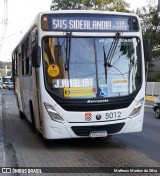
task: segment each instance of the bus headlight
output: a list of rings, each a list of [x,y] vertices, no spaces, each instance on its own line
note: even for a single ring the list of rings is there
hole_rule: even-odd
[[[140,100],[135,107],[129,117],[129,118],[133,118],[139,114],[143,105],[144,99],[144,98]]]
[[[66,120],[60,116],[57,112],[53,107],[53,106],[47,103],[44,103],[46,109],[52,120],[59,122],[66,122]]]

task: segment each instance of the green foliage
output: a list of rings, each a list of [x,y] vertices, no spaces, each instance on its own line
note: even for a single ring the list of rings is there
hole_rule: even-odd
[[[156,78],[155,82],[160,82],[160,74],[157,79]]]
[[[64,10],[79,9],[89,9],[104,10],[115,11],[124,12],[128,12],[127,7],[128,9],[129,5],[125,0],[69,0],[71,1],[65,0],[54,0],[51,2],[56,3],[57,3],[57,8],[60,9]]]
[[[146,7],[141,8],[143,9],[137,9],[137,13],[141,19],[142,22],[143,32],[144,35],[151,39],[152,43],[153,50],[152,51],[153,58],[155,59],[159,58],[160,54],[160,25],[159,27],[160,22],[160,18],[157,12],[157,8],[153,6],[151,5],[153,4],[150,4]]]
[[[143,35],[146,36],[151,39],[152,43],[152,58],[155,60],[160,60],[160,25],[159,27],[160,21],[160,15],[158,11],[157,10],[157,6],[155,6],[151,3],[150,3],[145,7],[140,8],[142,9],[137,9],[137,13],[141,20],[143,32]],[[149,64],[148,75],[148,81],[155,81],[155,82],[160,80],[160,75],[156,78],[152,78],[149,76],[153,69],[152,69],[154,65],[150,62]]]
[[[75,9],[79,9],[80,3],[80,1],[74,0],[70,1],[66,0],[54,0],[53,3],[58,3],[57,7],[59,8],[57,9],[61,9],[64,10],[62,9],[68,10]]]
[[[4,69],[7,64],[7,68],[10,69],[12,68],[12,62],[6,62],[0,61],[0,69]]]

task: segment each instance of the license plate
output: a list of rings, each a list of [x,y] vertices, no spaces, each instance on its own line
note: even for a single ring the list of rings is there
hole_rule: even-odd
[[[92,138],[101,137],[107,137],[107,131],[94,131],[90,132],[90,135],[88,135]]]

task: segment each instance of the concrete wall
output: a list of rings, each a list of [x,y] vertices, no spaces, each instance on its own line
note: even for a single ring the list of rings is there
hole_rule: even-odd
[[[160,82],[147,82],[146,85],[146,98],[145,96],[146,101],[154,101],[157,96],[160,95]]]
[[[156,96],[160,95],[160,82],[147,82],[146,87],[146,95]]]

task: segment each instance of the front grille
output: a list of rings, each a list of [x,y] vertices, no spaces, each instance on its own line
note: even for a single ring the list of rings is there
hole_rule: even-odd
[[[79,136],[89,136],[90,132],[95,131],[107,131],[108,134],[113,134],[118,132],[122,129],[125,124],[126,123],[118,123],[116,124],[107,125],[95,126],[72,126],[71,128],[76,135]]]
[[[70,102],[64,103],[59,103],[60,106],[64,109],[68,111],[82,111],[80,112],[85,111],[99,111],[110,110],[121,109],[126,108],[131,104],[133,100],[126,100],[128,101],[112,102],[114,103],[110,102],[106,103],[102,104],[103,103],[95,104],[87,104],[86,102],[75,104],[77,103],[68,103]]]

